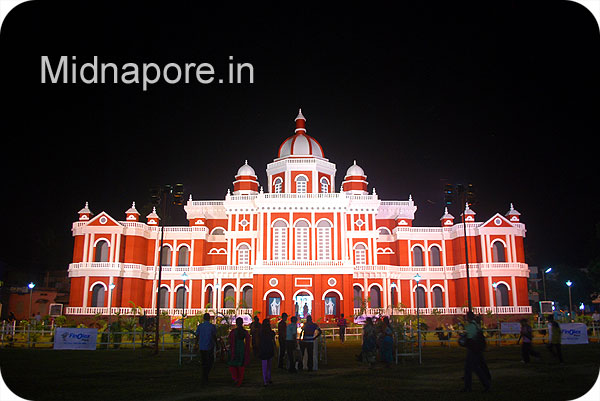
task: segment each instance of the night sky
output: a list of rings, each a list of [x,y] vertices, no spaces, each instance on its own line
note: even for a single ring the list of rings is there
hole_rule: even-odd
[[[353,159],[365,170],[369,184],[383,200],[406,200],[410,193],[418,207],[414,226],[438,226],[443,209],[443,183],[473,183],[477,191],[476,221],[487,221],[495,212],[505,213],[513,202],[527,228],[527,258],[530,265],[584,267],[597,252],[596,224],[600,223],[597,136],[600,131],[600,35],[596,21],[588,11],[576,3],[503,1],[440,5],[432,4],[358,7],[345,3],[331,10],[318,3],[295,2],[286,8],[244,8],[232,3],[219,9],[189,2],[151,4],[146,2],[128,7],[94,3],[88,7],[36,2],[22,4],[5,19],[0,36],[0,92],[4,102],[1,117],[3,137],[0,259],[2,271],[19,271],[21,280],[32,280],[44,269],[68,269],[72,252],[71,224],[87,200],[94,214],[104,211],[121,221],[133,200],[145,217],[152,185],[182,182],[195,200],[223,199],[244,159],[256,170],[261,184],[266,186],[265,165],[275,158],[280,144],[294,133],[294,120],[300,107],[307,119],[307,132],[321,143],[326,158],[337,165],[336,192]],[[221,76],[229,61],[253,63],[255,84],[160,84],[143,91],[140,85],[108,84],[41,84],[41,54],[76,55],[79,65],[98,55],[103,62],[128,63],[210,62]],[[187,224],[181,211],[175,213],[173,224]],[[449,209],[459,219],[457,204]]]

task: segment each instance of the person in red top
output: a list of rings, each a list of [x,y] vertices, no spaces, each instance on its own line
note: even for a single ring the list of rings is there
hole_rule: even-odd
[[[243,326],[243,319],[239,316],[236,320],[236,328],[231,331],[229,335],[230,353],[230,357],[228,363],[232,378],[237,387],[241,386],[244,376],[245,367],[248,365],[250,358],[250,336],[247,331]]]
[[[279,350],[279,356],[278,367],[285,370],[284,363],[284,359],[286,351],[286,335],[287,323],[286,321],[288,316],[287,313],[282,313],[280,322],[278,324],[278,328]]]
[[[339,336],[342,343],[345,342],[345,335],[347,324],[345,317],[344,319],[344,314],[341,314],[340,317],[337,322],[337,325],[339,329]]]

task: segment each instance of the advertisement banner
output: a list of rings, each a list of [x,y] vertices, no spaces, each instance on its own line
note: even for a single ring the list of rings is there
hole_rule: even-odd
[[[520,334],[521,326],[519,322],[502,322],[500,325],[501,333],[504,334]]]
[[[96,350],[96,346],[98,331],[97,329],[81,328],[56,328],[54,339],[54,349],[61,350]]]
[[[587,326],[583,323],[560,323],[561,333],[561,344],[588,344]],[[552,336],[551,330],[550,329],[550,340]]]

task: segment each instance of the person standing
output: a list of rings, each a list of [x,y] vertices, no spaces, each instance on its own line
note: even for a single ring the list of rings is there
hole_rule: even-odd
[[[263,381],[265,386],[272,384],[271,375],[271,365],[274,354],[275,340],[274,342],[275,332],[271,329],[270,320],[268,318],[264,319],[260,329],[258,344],[259,342],[259,358],[261,359],[262,363]]]
[[[480,326],[476,322],[474,313],[469,311],[466,316],[467,322],[465,326],[466,336],[466,344],[467,352],[464,369],[464,385],[463,392],[470,392],[472,384],[472,373],[475,372],[484,387],[485,391],[489,391],[491,384],[491,377],[483,356],[484,341]]]
[[[257,342],[260,329],[261,326],[260,321],[258,316],[255,316],[253,321],[250,325],[250,332],[252,348],[252,351],[255,357],[258,357],[258,342]]]
[[[388,369],[393,360],[393,331],[388,317],[387,316],[383,318],[382,337],[381,353],[382,359]]]
[[[236,386],[240,387],[244,378],[245,368],[248,364],[250,359],[250,344],[251,340],[247,331],[243,326],[243,319],[239,316],[236,320],[236,328],[231,331],[229,335],[230,356],[228,363],[230,372],[233,380]]]
[[[363,327],[363,340],[361,356],[363,362],[365,362],[372,366],[376,359],[376,331],[371,317],[367,317],[365,324]]]
[[[214,349],[216,342],[216,326],[210,322],[210,314],[206,312],[203,316],[203,323],[199,324],[196,330],[196,335],[201,358],[202,370],[202,376],[203,382],[208,382],[209,373],[214,363]]]
[[[278,328],[279,350],[279,354],[278,367],[284,370],[284,360],[286,352],[286,342],[287,314],[283,313],[281,316],[281,320],[278,324]]]
[[[530,355],[539,358],[540,354],[533,350],[532,343],[532,339],[533,335],[531,326],[528,323],[527,319],[520,319],[521,327],[520,336],[517,342],[518,345],[522,338],[523,341],[521,347],[521,354],[523,363],[529,363],[530,359]]]
[[[345,341],[345,336],[347,324],[346,318],[345,320],[344,315],[343,312],[337,322],[337,325],[339,329],[339,334],[340,340],[343,344]]]
[[[297,345],[297,317],[292,315],[290,323],[286,328],[286,351],[288,359],[289,365],[289,373],[295,373],[297,372],[295,364],[294,355]]]
[[[548,319],[550,330],[550,337],[551,335],[550,342],[548,348],[551,353],[558,358],[560,364],[564,363],[562,355],[561,346],[561,342],[562,336],[561,329],[559,323],[555,321],[553,316],[549,314]]]
[[[300,349],[300,363],[302,365],[305,351],[305,349],[308,353],[307,370],[312,372],[313,368],[314,358],[313,359],[314,351],[314,340],[318,338],[321,334],[321,330],[318,325],[313,322],[311,316],[307,314],[306,321],[301,332]],[[317,335],[314,334],[318,331]]]

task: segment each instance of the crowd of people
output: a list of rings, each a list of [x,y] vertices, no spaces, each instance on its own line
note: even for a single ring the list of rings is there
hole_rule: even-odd
[[[272,361],[278,348],[278,368],[293,374],[303,370],[313,371],[318,363],[314,359],[315,341],[322,335],[322,331],[308,314],[303,325],[298,325],[298,316],[292,315],[288,324],[288,314],[283,313],[276,327],[277,333],[272,329],[270,319],[264,319],[261,323],[258,317],[254,318],[249,330],[245,329],[243,319],[238,317],[228,337],[228,357],[227,362],[234,385],[238,387],[242,385],[246,368],[252,357],[261,361],[264,387],[272,384]],[[462,391],[469,393],[472,389],[472,377],[473,373],[478,377],[486,392],[490,390],[492,377],[484,357],[486,342],[480,322],[472,312],[467,312],[463,332],[458,343],[466,348],[463,380],[464,384]],[[394,332],[388,317],[384,317],[376,326],[371,317],[367,317],[362,330],[362,342],[361,351],[357,359],[372,368],[378,359],[388,368],[394,360]],[[214,350],[216,342],[216,326],[210,322],[211,317],[207,312],[203,317],[203,323],[199,324],[196,331],[199,352],[201,359],[203,381],[208,382],[210,372],[214,364]],[[530,363],[530,357],[541,358],[540,354],[533,348],[533,331],[527,320],[522,318],[520,335],[517,344],[521,344],[522,363]],[[548,348],[552,355],[562,364],[563,360],[561,348],[561,330],[559,325],[550,314],[548,321],[551,333]],[[342,314],[337,323],[340,341],[344,342],[347,323]],[[304,361],[306,354],[306,365]]]

